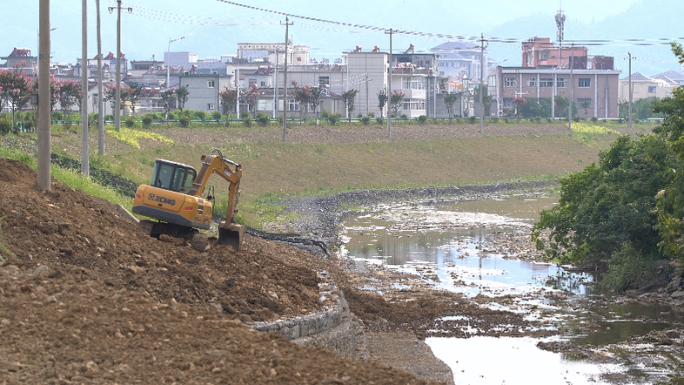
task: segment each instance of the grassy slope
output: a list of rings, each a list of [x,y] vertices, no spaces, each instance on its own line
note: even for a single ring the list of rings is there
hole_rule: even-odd
[[[207,127],[191,129],[189,136],[179,140],[172,146],[149,140],[141,141],[142,149],[136,149],[107,136],[106,156],[97,155],[97,132],[91,129],[91,161],[94,166],[101,166],[132,179],[138,183],[147,183],[155,158],[163,158],[199,167],[199,156],[217,147],[222,149],[225,155],[243,165],[241,209],[251,223],[255,223],[255,203],[266,194],[308,194],[344,189],[450,185],[539,178],[581,170],[587,164],[597,159],[598,151],[617,136],[611,135],[592,139],[587,142],[567,134],[468,137],[430,140],[401,140],[334,144],[329,142],[309,143],[282,143],[272,138],[279,135],[278,130],[258,128],[252,129]],[[78,159],[80,156],[80,132],[53,129],[53,149]],[[219,177],[213,177],[219,196],[224,196],[227,186]],[[261,133],[270,135],[268,140],[256,139]],[[164,128],[154,130],[164,135]]]

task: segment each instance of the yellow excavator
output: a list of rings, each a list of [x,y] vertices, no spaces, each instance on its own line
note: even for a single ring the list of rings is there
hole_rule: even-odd
[[[240,249],[244,235],[245,227],[235,222],[236,208],[240,193],[239,186],[242,175],[242,166],[223,156],[220,150],[214,149],[210,154],[201,156],[202,166],[199,173],[191,166],[162,159],[156,160],[150,185],[140,185],[136,192],[132,212],[158,221],[141,221],[141,227],[154,237],[158,237],[163,234],[191,240],[199,234],[198,229],[210,230],[215,199],[213,186],[206,188],[210,176],[217,174],[229,183],[229,192],[226,216],[218,225],[218,244],[231,246],[236,250]],[[206,189],[207,197],[203,197]]]

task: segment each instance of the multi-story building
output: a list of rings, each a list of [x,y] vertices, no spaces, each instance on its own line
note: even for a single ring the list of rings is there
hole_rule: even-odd
[[[481,49],[475,44],[471,42],[453,41],[448,41],[429,50],[439,57],[438,69],[438,75],[449,78],[460,79],[464,76],[474,79],[479,78],[482,59],[481,57],[482,53]],[[489,65],[488,64],[487,56],[489,52],[485,50],[485,66]]]
[[[33,68],[37,66],[37,59],[35,56],[31,56],[31,49],[25,48],[15,47],[8,57],[0,57],[0,60],[5,60],[6,62],[0,66],[0,68],[9,69],[19,68],[23,70],[32,72]]]
[[[205,74],[185,73],[178,76],[180,87],[188,86],[189,98],[185,105],[186,109],[205,111],[211,113],[215,111],[221,112],[220,103],[219,92],[228,88],[231,83],[232,76],[224,74]]]
[[[522,96],[528,99],[555,98],[558,94],[574,101],[580,118],[618,118],[618,92],[620,71],[613,69],[613,58],[600,56],[592,57],[586,56],[586,47],[563,47],[561,55],[552,55],[553,51],[559,48],[553,46],[548,39],[535,38],[523,44],[523,67],[497,67],[496,95],[499,116],[503,115],[504,110],[512,108],[514,98]],[[555,103],[551,103],[552,108],[551,117],[561,116],[562,111],[555,111]]]
[[[663,98],[671,95],[672,89],[676,86],[663,79],[649,77],[639,72],[637,72],[632,74],[631,78],[632,88],[632,99],[633,101],[645,98],[651,98],[655,97],[659,98]],[[621,102],[629,100],[629,75],[620,79],[619,87],[619,101]]]

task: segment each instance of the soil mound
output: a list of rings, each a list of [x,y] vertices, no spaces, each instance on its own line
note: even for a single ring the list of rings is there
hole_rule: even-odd
[[[175,239],[157,240],[149,237],[131,223],[119,216],[111,204],[53,181],[51,192],[36,188],[36,172],[19,162],[0,158],[0,211],[2,234],[0,242],[15,255],[0,251],[7,260],[0,268],[0,332],[5,340],[0,346],[0,382],[15,383],[264,383],[422,384],[415,377],[377,364],[342,359],[331,353],[290,343],[280,336],[254,332],[241,323],[303,314],[321,309],[316,270],[332,268],[329,264],[299,249],[247,236],[243,251],[236,252],[220,247],[202,253]]]

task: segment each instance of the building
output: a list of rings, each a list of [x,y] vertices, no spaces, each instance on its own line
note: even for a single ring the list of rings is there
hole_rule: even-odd
[[[237,64],[254,63],[267,63],[283,65],[285,61],[285,56],[284,52],[285,48],[285,43],[238,43],[237,56]],[[288,53],[287,58],[288,64],[297,65],[308,64],[310,61],[310,47],[303,45],[293,45],[289,42],[288,47]]]
[[[439,45],[430,49],[430,51],[438,56],[438,75],[449,78],[461,79],[464,75],[471,79],[479,78],[481,72],[480,70],[482,59],[482,50],[475,44],[471,42],[455,41],[450,41]],[[486,66],[491,65],[487,59],[488,51],[484,50]]]
[[[37,59],[35,56],[31,56],[31,50],[27,48],[15,47],[8,57],[0,57],[0,60],[5,60],[6,62],[0,65],[0,68],[6,69],[10,69],[19,68],[23,70],[32,72],[34,67],[38,66]]]
[[[632,86],[632,100],[635,101],[644,98],[662,98],[670,96],[675,84],[669,82],[661,78],[652,78],[638,72],[632,74],[631,78]],[[629,76],[620,79],[619,100],[620,102],[629,101]]]
[[[550,43],[549,38],[534,38],[522,44],[523,56],[523,67],[497,67],[496,87],[497,113],[501,117],[507,109],[512,109],[514,98],[522,96],[528,99],[554,98],[559,95],[574,100],[579,116],[583,118],[618,118],[619,76],[621,72],[613,69],[613,58],[601,56],[589,57],[586,47],[573,46],[561,48],[561,55],[553,52],[559,48]],[[551,118],[563,115],[561,111],[555,111],[555,103],[551,103]]]
[[[231,84],[232,76],[215,74],[192,74],[188,73],[186,74],[178,75],[179,85],[181,87],[188,86],[189,96],[188,100],[185,104],[184,108],[193,110],[204,111],[211,113],[217,111],[222,112],[220,103],[219,92],[227,88]]]

